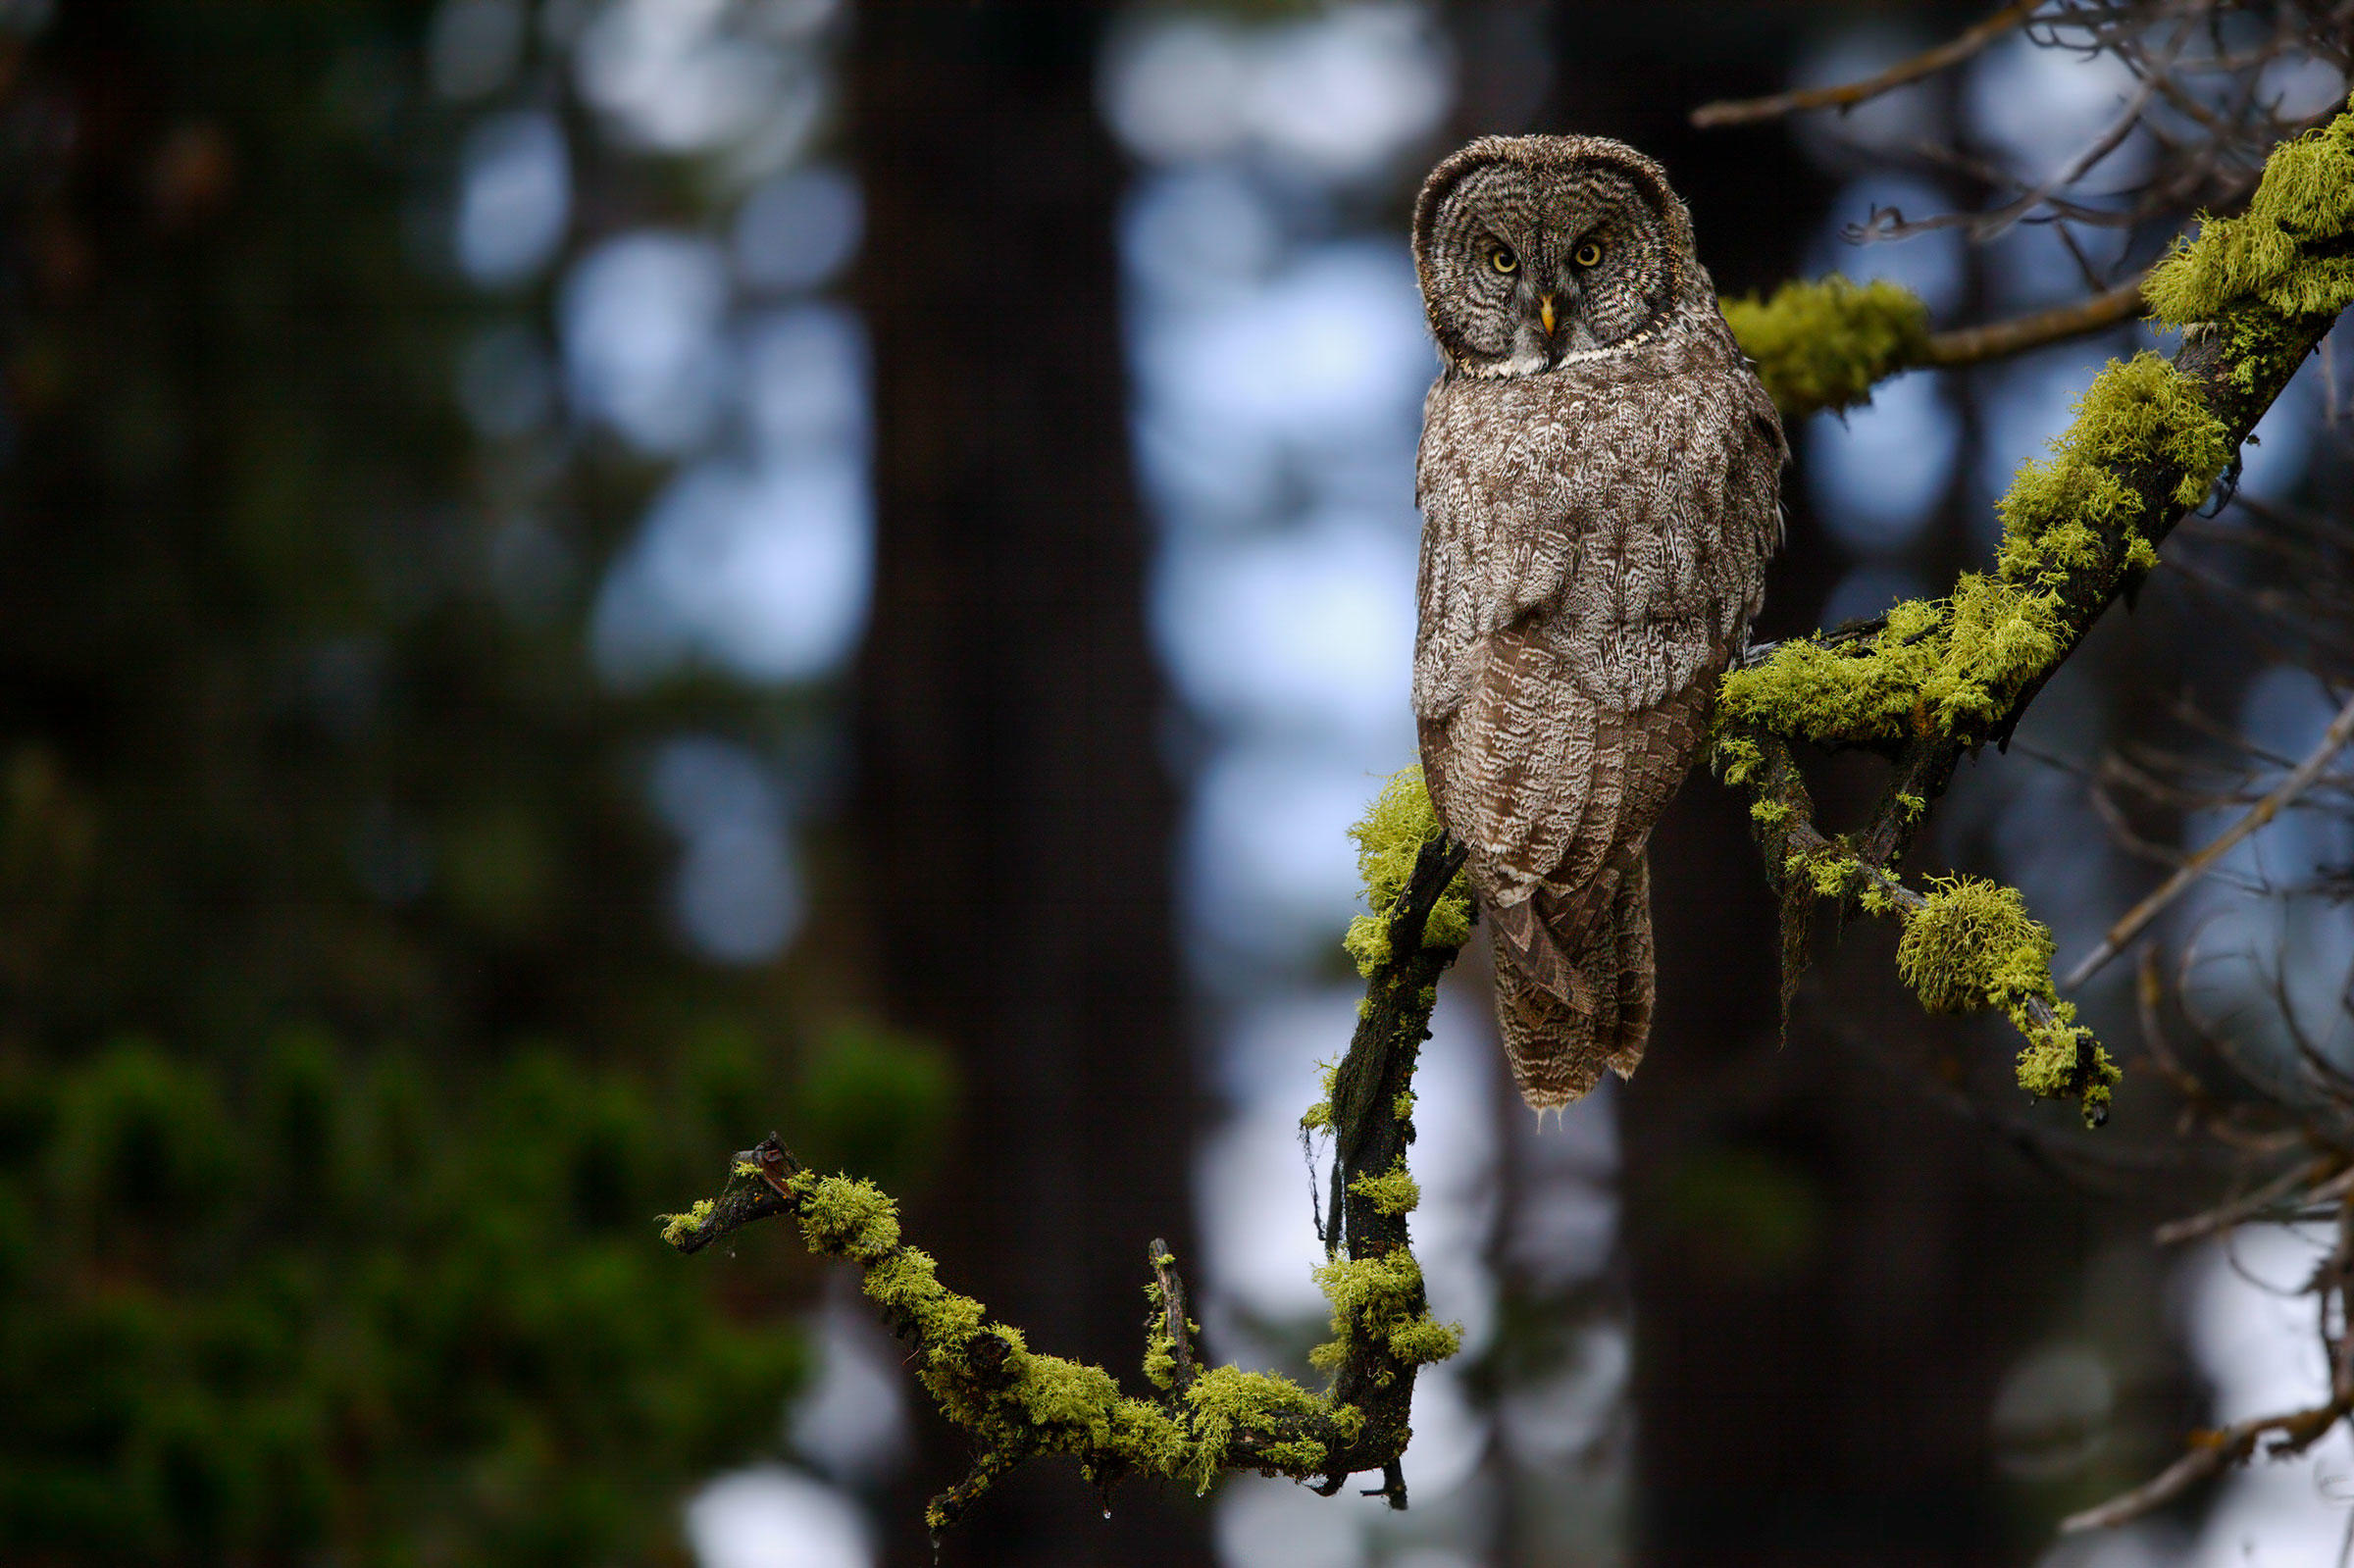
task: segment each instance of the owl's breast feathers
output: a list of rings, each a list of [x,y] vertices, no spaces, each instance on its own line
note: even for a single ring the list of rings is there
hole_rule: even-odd
[[[1714,680],[1743,642],[1761,600],[1765,565],[1781,537],[1778,474],[1788,452],[1772,407],[1712,305],[1654,341],[1626,352],[1518,379],[1442,378],[1427,398],[1416,488],[1424,515],[1413,690],[1427,776],[1444,822],[1468,848],[1474,884],[1503,942],[1543,985],[1565,944],[1602,918],[1703,740]],[[1546,988],[1582,1007],[1568,979]]]

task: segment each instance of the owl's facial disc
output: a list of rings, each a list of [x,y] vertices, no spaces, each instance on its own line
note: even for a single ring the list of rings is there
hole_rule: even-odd
[[[1520,142],[1499,141],[1510,155],[1480,158],[1476,142],[1469,157],[1436,172],[1417,210],[1416,236],[1426,304],[1441,349],[1458,370],[1485,377],[1541,374],[1569,359],[1641,337],[1664,318],[1698,274],[1689,264],[1689,222],[1648,166],[1588,145],[1527,138],[1539,146],[1533,156]],[[1576,156],[1554,157],[1553,147],[1582,147]]]

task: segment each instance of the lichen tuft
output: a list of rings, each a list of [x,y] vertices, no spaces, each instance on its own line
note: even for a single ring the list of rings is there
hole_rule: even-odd
[[[1439,1325],[1426,1310],[1420,1267],[1409,1250],[1402,1245],[1381,1256],[1362,1259],[1335,1258],[1318,1268],[1313,1276],[1330,1303],[1332,1339],[1311,1351],[1310,1362],[1321,1371],[1336,1371],[1359,1340],[1382,1346],[1393,1360],[1409,1367],[1447,1358],[1459,1349],[1460,1326]],[[1376,1382],[1386,1381],[1386,1374],[1377,1374]]]
[[[2122,364],[2112,361],[2075,403],[2075,419],[2051,444],[2051,459],[2024,463],[1998,508],[2005,529],[1998,572],[2007,582],[2055,587],[2072,573],[2131,564],[2105,560],[2110,540],[2139,541],[2134,526],[2142,498],[2122,477],[2123,470],[2159,468],[2177,475],[2171,499],[2183,508],[2199,503],[2230,459],[2230,439],[2194,383],[2155,353],[2144,352]]]
[[[1858,284],[1837,274],[1814,280],[1785,282],[1765,302],[1751,297],[1722,302],[1723,315],[1743,349],[1757,364],[1758,375],[1785,416],[1793,417],[1822,409],[1842,409],[1868,403],[1874,383],[1921,360],[1929,335],[1927,307],[1912,292],[1888,280]]]
[[[1411,1212],[1419,1203],[1419,1187],[1401,1157],[1386,1173],[1362,1175],[1349,1184],[1351,1190],[1366,1197],[1380,1214],[1394,1217]]]
[[[1976,878],[1932,878],[1926,903],[1908,917],[1897,954],[1899,972],[1929,1012],[1952,1014],[1989,1007],[2003,1010],[2027,1040],[2016,1064],[2020,1087],[2040,1097],[2078,1098],[2088,1125],[2102,1121],[2122,1073],[2084,1026],[2076,1024],[2074,1005],[2058,1000],[2049,966],[2055,946],[2049,930],[2030,916],[2018,890]]]
[[[2040,1097],[2056,1098],[2078,1097],[2086,1126],[2097,1126],[2104,1122],[2122,1072],[2085,1027],[2075,1022],[2074,1004],[2063,1002],[2053,1007],[2053,1022],[2040,1025],[2020,1021],[2027,1041],[2017,1059],[2017,1080],[2023,1089]]]
[[[2019,996],[2053,997],[2049,965],[2055,947],[2049,930],[2030,916],[2019,891],[1978,878],[1931,878],[1926,903],[1907,920],[1896,957],[1899,973],[1930,1013],[1956,1013],[2006,1005]]]
[[[2198,237],[2178,246],[2144,282],[2144,297],[2159,320],[2175,327],[2225,321],[2253,307],[2290,317],[2334,316],[2354,303],[2354,256],[2316,254],[2317,249],[2354,230],[2354,112],[2274,149],[2246,213],[2234,218],[2202,217]]]
[[[1392,776],[1350,833],[1358,847],[1358,865],[1370,912],[1354,919],[1343,941],[1362,977],[1369,977],[1391,957],[1387,915],[1407,886],[1423,846],[1439,837],[1443,831],[1432,806],[1418,764]],[[1424,948],[1449,949],[1459,947],[1468,937],[1472,913],[1467,883],[1459,874],[1433,906],[1423,929]]]
[[[1193,1451],[1182,1472],[1203,1493],[1227,1464],[1238,1439],[1279,1431],[1286,1425],[1334,1414],[1327,1402],[1280,1375],[1246,1371],[1231,1365],[1204,1370],[1187,1390],[1186,1402],[1194,1433]],[[1327,1457],[1324,1445],[1313,1439],[1279,1439],[1258,1442],[1255,1452],[1269,1465],[1297,1472],[1311,1471]]]
[[[704,1198],[696,1200],[686,1212],[656,1216],[662,1224],[661,1236],[665,1242],[675,1247],[681,1245],[708,1222],[715,1206],[715,1199]]]
[[[896,1204],[873,1182],[842,1176],[821,1179],[809,1173],[798,1173],[788,1184],[798,1199],[799,1222],[810,1249],[866,1263],[880,1259],[898,1245],[900,1236]]]
[[[1332,1130],[1332,1103],[1337,1091],[1339,1066],[1338,1062],[1323,1062],[1316,1065],[1323,1095],[1301,1116],[1300,1125],[1304,1133],[1328,1132]]]

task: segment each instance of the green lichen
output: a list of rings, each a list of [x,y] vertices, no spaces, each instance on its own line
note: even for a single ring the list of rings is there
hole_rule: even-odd
[[[2059,1001],[2049,968],[2055,945],[2049,930],[2028,914],[2022,896],[2015,889],[1976,878],[1932,878],[1926,903],[1908,917],[1897,956],[1899,972],[1930,1013],[1960,1013],[1987,1007],[2003,1010],[2027,1040],[2016,1064],[2020,1087],[2040,1097],[2078,1097],[2088,1125],[2102,1121],[2122,1073],[2086,1028],[2076,1023],[2073,1004]]]
[[[2202,220],[2200,232],[2151,273],[2144,294],[2161,322],[2223,336],[2224,379],[2204,387],[2153,353],[2110,363],[2086,389],[2046,459],[2024,463],[1998,507],[2004,537],[1993,573],[1963,575],[1949,599],[1898,603],[1870,636],[1795,638],[1721,682],[1713,759],[1727,784],[1763,790],[1765,733],[1884,749],[1912,737],[1974,746],[2012,721],[2022,696],[2066,656],[2089,609],[2159,561],[2145,529],[2153,509],[2198,505],[2231,461],[2231,423],[2259,412],[2229,395],[2280,385],[2312,344],[2316,326],[2354,302],[2354,103],[2328,126],[2277,147],[2243,217]],[[1925,906],[1906,917],[1899,970],[1930,1011],[2000,1008],[2025,1036],[2018,1079],[2031,1093],[2079,1096],[2088,1122],[2102,1118],[2121,1074],[2051,984],[2051,937],[2014,890],[1968,879],[1934,881]],[[1830,286],[1729,307],[1728,316],[1785,406],[1836,405],[1907,361],[1906,318],[1857,300],[1852,289]],[[1804,930],[1789,915],[1817,897],[1854,896],[1867,910],[1897,910],[1893,885],[1836,853],[1783,857],[1785,1007]],[[1788,802],[1766,796],[1752,804],[1753,819],[1769,834],[1788,820]],[[1895,798],[1907,821],[1918,821],[1926,801],[1908,793]]]
[[[1449,1359],[1459,1351],[1462,1332],[1459,1324],[1441,1324],[1426,1310],[1414,1317],[1391,1326],[1387,1341],[1390,1355],[1407,1365],[1425,1365]]]
[[[1101,1368],[1048,1354],[1028,1353],[1019,1357],[1012,1385],[1012,1398],[1033,1424],[1064,1437],[1074,1437],[1098,1447],[1108,1445],[1110,1414],[1121,1398],[1116,1382]]]
[[[820,1178],[805,1172],[793,1176],[788,1185],[799,1201],[799,1219],[806,1242],[812,1250],[864,1262],[882,1258],[900,1243],[896,1204],[870,1181],[845,1177]]]
[[[2054,999],[2049,964],[2055,947],[2049,930],[2029,915],[2018,890],[1973,877],[1931,878],[1926,903],[1907,920],[1897,952],[1898,971],[1929,1012],[1946,1014],[2007,1006],[2022,995]]]
[[[1145,1284],[1143,1290],[1151,1306],[1147,1322],[1147,1346],[1142,1368],[1149,1382],[1165,1391],[1173,1387],[1178,1367],[1177,1342],[1168,1330],[1167,1298],[1159,1282],[1155,1280]],[[1174,1254],[1162,1253],[1155,1266],[1173,1266],[1176,1261]],[[1189,1335],[1199,1336],[1199,1324],[1188,1318],[1184,1328]]]
[[[1176,1475],[1192,1455],[1192,1444],[1180,1424],[1159,1407],[1146,1400],[1122,1396],[1107,1416],[1108,1447],[1116,1462],[1141,1474],[1163,1478]],[[1115,1479],[1115,1466],[1091,1458],[1086,1468],[1091,1478],[1100,1482]]]
[[[2198,237],[2180,246],[2154,271],[2144,286],[2144,297],[2160,321],[2178,327],[2225,321],[2255,306],[2283,317],[2334,316],[2354,303],[2354,257],[2314,253],[2354,229],[2354,113],[2274,149],[2247,211],[2235,219],[2202,218]]]
[[[1215,1480],[1239,1439],[1338,1414],[1327,1402],[1282,1376],[1223,1366],[1203,1371],[1187,1390],[1186,1401],[1193,1431],[1193,1451],[1181,1471],[1203,1493]],[[1320,1466],[1328,1455],[1324,1444],[1311,1439],[1297,1438],[1258,1442],[1256,1452],[1271,1467],[1305,1472]]]
[[[1906,601],[1890,609],[1883,630],[1871,636],[1827,643],[1817,636],[1784,640],[1766,661],[1727,674],[1720,686],[1719,721],[1724,726],[1752,726],[1827,742],[1899,737],[1915,729],[1922,687],[1936,670],[1948,638],[1949,606],[1935,601]],[[1718,757],[1732,759],[1724,775],[1730,784],[1753,782],[1763,765],[1762,749],[1729,729],[1717,740]]]
[[[972,1343],[983,1332],[984,1310],[980,1301],[950,1290],[938,1281],[935,1261],[923,1251],[908,1247],[869,1266],[863,1282],[864,1292],[896,1322],[910,1330],[918,1344],[916,1375],[951,1419],[971,1427],[987,1414],[987,1403],[973,1394]],[[1022,1348],[1018,1332],[999,1327],[995,1333],[1015,1353]]]
[[[1757,767],[1737,730],[1750,725],[1829,744],[1865,744],[1938,733],[1973,742],[2006,716],[2019,694],[2060,660],[2071,640],[2062,590],[2078,574],[2148,570],[2156,552],[2136,530],[2143,502],[2124,473],[2162,471],[2175,477],[2170,499],[2184,507],[2198,502],[2229,460],[2229,436],[2192,383],[2157,355],[2143,353],[2125,364],[2112,363],[2077,401],[2074,421],[2052,444],[2049,460],[2025,463],[1999,506],[2005,537],[1995,575],[1965,574],[1948,600],[1900,602],[1870,637],[1791,639],[1762,663],[1726,676],[1721,688],[1719,763],[1730,783],[1752,779]]]
[[[1921,361],[1929,335],[1927,307],[1910,291],[1886,279],[1858,284],[1836,274],[1815,280],[1786,282],[1763,303],[1753,297],[1722,302],[1723,315],[1745,352],[1757,363],[1758,375],[1784,414],[1793,417],[1821,409],[1842,409],[1868,402],[1873,383]]]
[[[2008,582],[1967,573],[1958,582],[1951,604],[1951,626],[1937,666],[1923,683],[1919,699],[1936,729],[1963,738],[1978,733],[2006,713],[2021,690],[2051,668],[2062,657],[2068,638],[2064,604],[2056,592],[2027,590]]]
[[[860,1263],[863,1290],[913,1350],[914,1373],[947,1419],[970,1435],[975,1455],[971,1476],[955,1496],[966,1501],[1034,1455],[1059,1452],[1076,1458],[1085,1477],[1105,1488],[1125,1476],[1187,1477],[1205,1490],[1223,1470],[1241,1467],[1306,1477],[1348,1456],[1368,1428],[1367,1410],[1308,1392],[1287,1379],[1226,1366],[1201,1371],[1178,1391],[1178,1342],[1171,1332],[1164,1290],[1157,1280],[1144,1287],[1151,1306],[1143,1370],[1165,1396],[1160,1402],[1124,1395],[1112,1375],[1098,1366],[1031,1351],[1018,1329],[986,1321],[983,1304],[941,1284],[933,1257],[902,1242],[895,1202],[870,1182],[803,1172],[785,1181],[805,1240],[813,1251]],[[1332,1299],[1336,1337],[1386,1357],[1375,1378],[1388,1384],[1399,1370],[1456,1353],[1460,1331],[1434,1322],[1423,1305],[1421,1271],[1401,1246],[1373,1263],[1335,1261],[1317,1275]],[[1388,1173],[1356,1184],[1381,1212],[1394,1217],[1411,1209],[1419,1194],[1402,1160]],[[716,1203],[707,1199],[665,1221],[675,1236],[706,1222]],[[927,1514],[935,1529],[947,1525],[956,1505],[938,1504]],[[1400,1090],[1395,1105],[1402,1119],[1412,1112],[1410,1091]],[[1323,1075],[1329,1099],[1338,1069],[1327,1065]]]
[[[2069,636],[2058,590],[2091,573],[2114,579],[2156,565],[2155,547],[2137,530],[2145,507],[2137,476],[2165,474],[2173,505],[2195,506],[2230,460],[2229,433],[2198,387],[2156,354],[2109,365],[2080,397],[2072,426],[2053,442],[2050,459],[2024,464],[2000,505],[2005,539],[1993,577],[1965,576],[1950,600],[1898,604],[1877,635],[1829,644],[1814,637],[1784,643],[1767,661],[1726,677],[1717,763],[1729,783],[1750,782],[1759,762],[1737,732],[1748,725],[1829,743],[1863,743],[1938,733],[1974,741],[2067,648]],[[2294,319],[2334,314],[2354,303],[2354,258],[2316,253],[2354,233],[2354,113],[2275,150],[2247,215],[2204,222],[2199,235],[2154,272],[2145,291],[2158,317],[2176,326],[2214,322],[2230,334],[2232,376],[2249,388],[2311,341]],[[1832,340],[1832,371],[1796,376],[1811,386],[1838,370],[1887,364],[1902,333],[1894,299],[1868,306],[1851,284],[1792,286],[1766,306],[1741,305],[1734,313],[1764,334],[1750,351],[1764,360],[1784,341]],[[1854,322],[1895,323],[1854,338]]]
[[[1121,1395],[1113,1379],[1100,1368],[1055,1356],[1023,1352],[1010,1360],[1014,1373],[1005,1398],[1028,1431],[1022,1435],[1033,1449],[1078,1455],[1096,1480],[1114,1479],[1123,1470],[1157,1476],[1175,1475],[1191,1455],[1191,1444],[1175,1418],[1150,1402]]]
[[[1906,601],[1890,608],[1883,630],[1868,637],[1830,642],[1815,637],[1786,640],[1763,663],[1727,675],[1720,688],[1720,726],[1753,726],[1828,744],[1865,744],[1941,733],[1969,740],[2005,713],[2017,694],[2060,657],[2065,645],[2064,606],[2057,592],[2023,587],[1997,579],[1965,573],[1948,601]]]
[[[1861,862],[1852,857],[1825,854],[1803,862],[1817,896],[1835,899],[1844,897],[1863,873]]]
[[[1719,779],[1729,786],[1741,786],[1752,782],[1766,765],[1762,747],[1753,739],[1734,733],[1720,733],[1715,737],[1712,749],[1712,763]]]
[[[1358,865],[1370,912],[1354,919],[1343,941],[1361,975],[1368,978],[1391,957],[1387,916],[1407,885],[1423,846],[1439,837],[1443,831],[1430,802],[1420,768],[1414,765],[1391,777],[1350,835],[1358,844]],[[1423,947],[1448,950],[1460,946],[1468,937],[1472,911],[1467,884],[1459,874],[1434,905],[1424,925]]]
[[[1330,1303],[1332,1339],[1310,1352],[1311,1365],[1328,1372],[1337,1370],[1359,1341],[1379,1344],[1396,1361],[1407,1367],[1445,1359],[1459,1349],[1460,1325],[1438,1325],[1424,1306],[1422,1274],[1410,1251],[1402,1246],[1377,1257],[1362,1259],[1336,1258],[1315,1270],[1315,1279]],[[1375,1374],[1376,1383],[1387,1383],[1387,1371]]]
[[[2051,445],[2051,460],[2024,463],[1998,507],[2005,529],[1998,570],[2007,582],[2055,586],[2071,573],[2100,569],[2112,538],[2143,543],[2135,530],[2143,499],[2122,477],[2123,471],[2157,468],[2177,475],[2170,497],[2178,507],[2197,505],[2230,460],[2230,438],[2195,385],[2163,358],[2146,351],[2122,364],[2112,361],[2075,403],[2075,419]]]
[[[1306,1132],[1329,1131],[1332,1127],[1332,1101],[1337,1091],[1339,1065],[1335,1063],[1318,1063],[1317,1067],[1323,1096],[1303,1114],[1300,1125]]]
[[[2123,1073],[2084,1026],[2076,1023],[2074,1004],[2063,1002],[2053,1008],[2053,1022],[2039,1025],[2017,1019],[2027,1040],[2017,1060],[2017,1081],[2028,1093],[2050,1098],[2079,1097],[2086,1125],[2097,1126],[2104,1120]]]
[[[1411,1212],[1419,1203],[1419,1187],[1401,1157],[1388,1172],[1361,1176],[1350,1183],[1350,1189],[1365,1197],[1380,1214],[1394,1217]]]
[[[666,1243],[677,1247],[708,1222],[715,1206],[715,1199],[706,1198],[695,1201],[686,1212],[656,1216],[662,1223],[661,1235]]]
[[[1173,1388],[1178,1365],[1174,1350],[1174,1341],[1163,1327],[1148,1331],[1148,1342],[1142,1369],[1149,1382],[1157,1388],[1166,1391]]]

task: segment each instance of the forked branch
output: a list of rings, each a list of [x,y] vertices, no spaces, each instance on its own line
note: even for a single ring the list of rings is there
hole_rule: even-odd
[[[792,1215],[811,1251],[855,1264],[867,1294],[910,1349],[917,1375],[946,1417],[968,1434],[975,1455],[970,1474],[928,1504],[932,1529],[947,1528],[1008,1472],[1045,1453],[1072,1455],[1092,1483],[1106,1490],[1128,1476],[1186,1479],[1203,1491],[1227,1470],[1289,1476],[1330,1495],[1355,1472],[1380,1472],[1373,1493],[1405,1507],[1404,1451],[1417,1368],[1455,1353],[1460,1332],[1430,1317],[1407,1226],[1417,1196],[1403,1156],[1413,1136],[1409,1085],[1441,976],[1466,935],[1470,908],[1458,875],[1464,856],[1441,835],[1414,771],[1393,781],[1358,833],[1377,912],[1352,945],[1380,948],[1367,966],[1367,1001],[1327,1101],[1308,1120],[1336,1133],[1333,1230],[1318,1280],[1331,1303],[1333,1338],[1311,1358],[1332,1380],[1320,1393],[1274,1374],[1197,1365],[1183,1281],[1164,1241],[1151,1241],[1142,1371],[1151,1392],[1129,1394],[1109,1370],[1032,1350],[1018,1328],[989,1320],[984,1304],[942,1284],[933,1259],[902,1239],[896,1204],[870,1182],[805,1170],[773,1135],[737,1156],[723,1190],[665,1222],[664,1239],[690,1254],[760,1219]]]
[[[2354,112],[2276,149],[2245,215],[2207,222],[2199,238],[2151,275],[2145,290],[2162,322],[2185,330],[2172,363],[2147,355],[2108,369],[2087,391],[2049,462],[2028,465],[2002,503],[2004,545],[1990,573],[1965,576],[1949,599],[1897,605],[1868,635],[1791,639],[1724,680],[1715,759],[1726,781],[1747,787],[1768,876],[1783,892],[1786,961],[1803,956],[1805,911],[1817,896],[1853,903],[1905,924],[1905,975],[1932,1011],[1989,1005],[2008,1011],[2026,1038],[2019,1079],[2031,1092],[2079,1098],[2089,1123],[2102,1118],[2117,1072],[2052,985],[2049,933],[2028,919],[2016,893],[1965,881],[1945,882],[1916,904],[1891,889],[1917,830],[1964,757],[2009,737],[2024,712],[2103,613],[2157,563],[2157,548],[2233,462],[2250,431],[2354,294]],[[1877,750],[1894,765],[1867,823],[1849,835],[1821,832],[1790,749],[1800,741],[1826,748]],[[1856,290],[1852,300],[1877,324],[1890,321],[1890,296]]]

